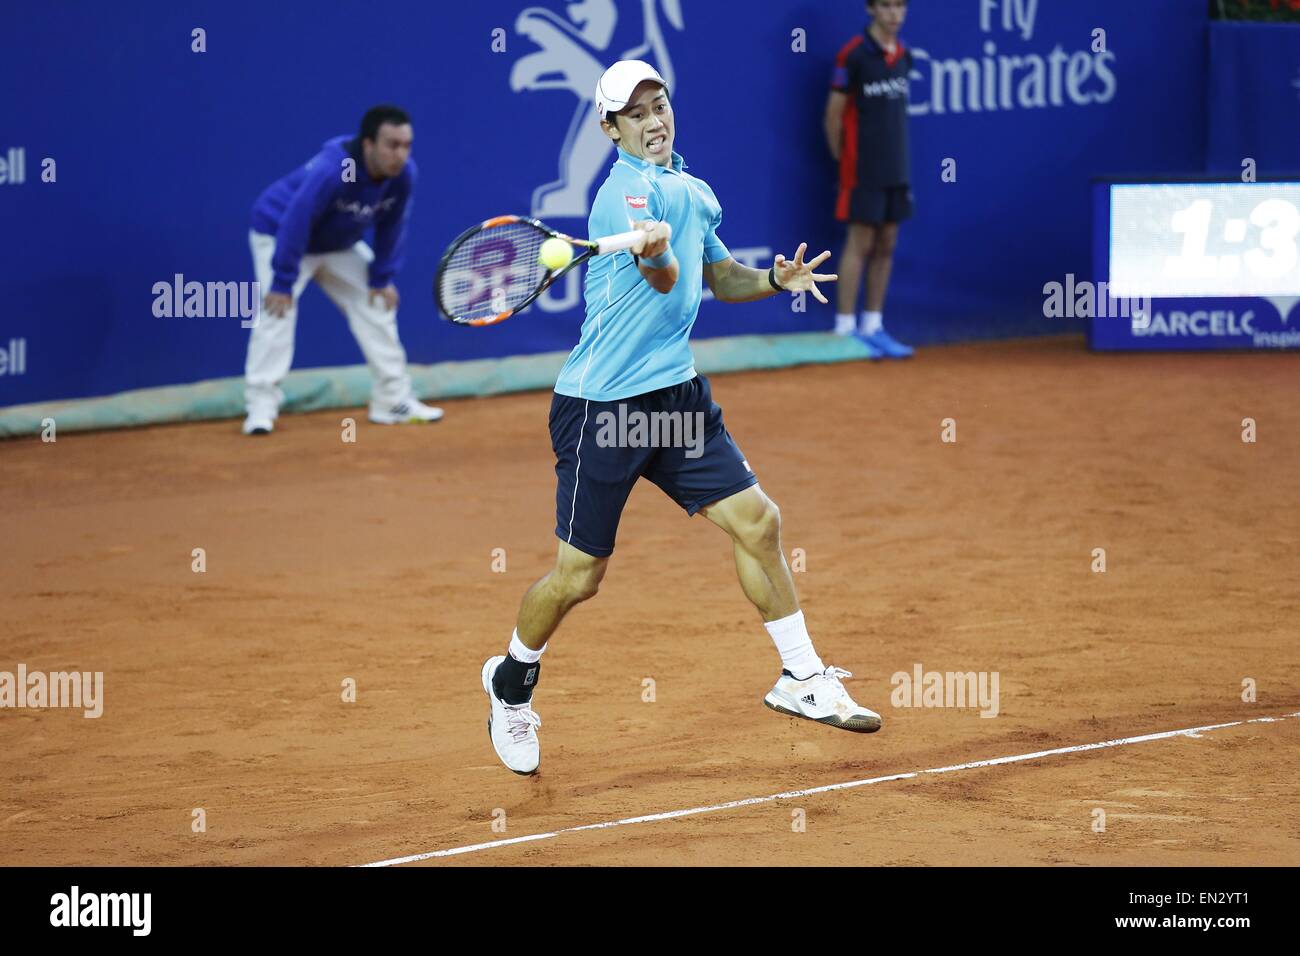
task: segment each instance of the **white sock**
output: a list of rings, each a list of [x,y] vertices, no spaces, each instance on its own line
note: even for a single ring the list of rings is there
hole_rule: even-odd
[[[845,314],[837,313],[835,319],[835,334],[842,335],[852,335],[856,329],[855,316],[851,313]]]
[[[543,645],[542,649],[534,650],[529,648],[523,644],[519,637],[517,629],[513,632],[508,651],[509,655],[521,663],[534,663],[538,662],[547,645]]]
[[[816,652],[806,628],[802,610],[776,621],[765,623],[765,627],[774,642],[782,660],[783,667],[798,679],[806,679],[814,674],[824,671],[825,667]]]
[[[879,311],[865,311],[862,313],[861,326],[862,333],[866,335],[871,335],[883,328],[883,313]]]

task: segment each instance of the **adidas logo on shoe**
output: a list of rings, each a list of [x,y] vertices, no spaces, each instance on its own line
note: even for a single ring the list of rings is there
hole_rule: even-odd
[[[443,417],[443,409],[426,405],[411,397],[407,397],[390,406],[378,408],[372,404],[370,411],[370,420],[375,423],[388,425],[437,421]]]
[[[815,680],[818,675],[813,675],[803,681],[798,680],[787,670],[783,669],[782,676],[763,699],[764,706],[787,716],[811,720],[822,724],[857,733],[872,733],[880,729],[882,723],[880,715],[854,702],[842,684],[842,678],[853,676],[847,670],[831,665],[823,669],[820,682]]]

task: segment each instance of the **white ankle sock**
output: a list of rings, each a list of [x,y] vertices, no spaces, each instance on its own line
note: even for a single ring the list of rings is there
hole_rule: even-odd
[[[855,317],[852,313],[844,314],[837,313],[835,319],[835,333],[839,335],[851,335],[856,330]]]
[[[547,645],[543,645],[542,649],[534,650],[529,648],[523,644],[519,637],[516,629],[513,633],[507,652],[516,660],[522,663],[535,663],[539,661]]]
[[[883,326],[883,313],[879,311],[866,311],[862,313],[861,326],[862,333],[866,335],[871,335],[880,330]]]
[[[781,657],[784,669],[790,672],[798,679],[805,679],[816,673],[822,672],[825,668],[815,650],[805,624],[802,610],[776,621],[765,623],[765,627],[774,642]]]

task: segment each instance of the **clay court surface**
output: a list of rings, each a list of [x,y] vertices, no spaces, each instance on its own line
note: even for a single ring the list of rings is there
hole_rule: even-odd
[[[807,570],[795,576],[821,656],[854,672],[848,689],[885,717],[881,733],[859,736],[780,716],[761,706],[780,660],[735,580],[729,540],[703,517],[690,519],[648,482],[634,491],[601,594],[572,613],[548,650],[535,706],[543,719],[540,775],[520,778],[500,766],[487,738],[480,664],[506,647],[521,592],[547,569],[555,551],[553,465],[544,392],[445,403],[446,420],[426,427],[372,427],[358,409],[286,417],[270,439],[246,439],[233,420],[0,443],[5,529],[0,561],[0,669],[104,671],[104,716],[65,710],[0,710],[0,842],[3,864],[360,864],[637,816],[1119,738],[1300,712],[1300,355],[1091,355],[1073,338],[926,349],[908,364],[848,363],[713,377],[730,429],[784,516],[784,550],[804,549]],[[1300,717],[1008,764],[966,769],[434,858],[425,865],[578,864],[1300,864]],[[890,676],[920,663],[925,670],[998,672],[1001,710],[892,707]],[[957,443],[940,442],[941,419],[956,419]],[[355,444],[340,441],[343,417],[358,420]],[[1244,417],[1257,421],[1258,443],[1241,442]],[[207,833],[191,832],[193,809],[206,810]],[[206,549],[207,572],[192,572],[192,549]],[[1242,702],[1242,679],[1257,681],[1257,702]],[[1106,548],[1106,573],[1091,571],[1096,547]],[[340,700],[347,677],[357,681],[356,703]],[[1095,808],[1106,810],[1106,832],[1093,832]],[[643,679],[654,679],[655,701],[643,702]]]

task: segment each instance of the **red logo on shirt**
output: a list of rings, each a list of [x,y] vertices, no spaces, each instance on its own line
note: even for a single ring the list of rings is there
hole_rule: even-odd
[[[631,208],[638,209],[645,209],[647,206],[647,196],[625,196],[627,203]]]

